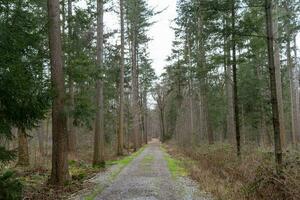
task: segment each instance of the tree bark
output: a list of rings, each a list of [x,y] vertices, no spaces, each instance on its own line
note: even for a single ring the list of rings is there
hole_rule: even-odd
[[[226,128],[226,138],[224,139],[229,139],[230,142],[234,143],[235,131],[234,112],[234,108],[233,89],[233,77],[232,70],[231,61],[230,44],[229,37],[225,36],[224,43],[224,58],[225,78],[226,90],[227,106],[227,110],[226,119],[227,123]],[[227,30],[228,19],[225,19],[225,24]]]
[[[276,91],[278,103],[278,107],[280,124],[280,131],[281,143],[282,147],[284,147],[286,143],[286,135],[285,128],[284,111],[283,103],[282,86],[281,71],[280,54],[280,49],[278,38],[278,16],[277,11],[278,13],[278,7],[277,3],[274,3],[275,7],[275,13],[274,11],[275,16],[272,23],[274,23],[273,27],[274,47],[274,63],[275,67],[276,83]]]
[[[287,51],[287,62],[289,74],[289,79],[290,93],[291,111],[291,128],[292,126],[291,136],[292,144],[295,145],[296,143],[296,133],[298,132],[297,127],[297,107],[295,91],[296,91],[294,80],[294,67],[291,55],[291,42],[290,38],[291,36],[290,31],[288,27],[288,25],[286,25],[287,39],[287,47],[286,45]]]
[[[272,111],[273,125],[274,132],[275,152],[275,157],[276,163],[277,173],[280,173],[282,164],[282,157],[281,134],[280,123],[282,123],[282,121],[280,121],[280,117],[278,104],[277,85],[276,78],[278,78],[276,75],[276,70],[274,54],[274,36],[272,13],[272,1],[270,0],[265,0],[266,17],[267,35],[268,52],[269,74],[270,78],[271,94]]]
[[[209,114],[209,106],[207,96],[207,73],[205,67],[205,62],[206,64],[205,57],[205,49],[203,33],[204,31],[203,17],[201,11],[199,11],[199,15],[197,21],[198,33],[197,37],[198,43],[198,47],[197,52],[198,50],[197,66],[199,74],[198,74],[200,81],[200,90],[199,94],[201,103],[201,108],[199,108],[203,111],[201,112],[203,121],[202,122],[202,129],[207,135],[209,144],[213,144],[214,142],[214,136],[211,125]]]
[[[241,155],[241,140],[240,131],[239,112],[238,91],[237,84],[237,69],[236,50],[236,40],[235,33],[236,25],[235,27],[236,19],[235,0],[232,0],[232,60],[233,80],[233,94],[234,114],[234,119],[236,138],[237,156],[240,157]]]
[[[119,125],[117,150],[117,154],[119,155],[123,155],[124,137],[124,72],[125,68],[124,63],[124,51],[125,39],[124,16],[124,1],[122,0],[120,0],[120,12],[121,32],[121,49],[120,68],[120,93],[119,112]]]
[[[143,91],[143,102],[142,100],[143,104],[143,125],[144,129],[143,127],[144,132],[143,137],[143,141],[146,145],[148,142],[148,114],[147,99],[147,91]]]
[[[298,61],[297,46],[296,38],[297,34],[295,34],[294,39],[294,48],[293,48],[295,60],[294,63],[295,66],[298,66],[296,71],[297,71],[296,77],[297,77],[295,81],[296,81],[295,85],[296,89],[295,94],[296,92],[296,105],[297,121],[296,126],[297,124],[296,141],[296,145],[299,142],[300,138],[300,89],[299,91],[300,85],[300,70]]]
[[[77,139],[76,134],[76,130],[74,126],[74,121],[73,112],[75,108],[75,104],[74,85],[73,76],[72,72],[71,59],[72,59],[71,52],[72,50],[71,45],[72,39],[71,41],[72,35],[72,0],[68,0],[68,27],[69,49],[68,62],[68,66],[70,71],[69,78],[69,104],[68,123],[68,145],[69,159],[72,160],[77,160],[77,156],[76,141]]]
[[[101,166],[105,164],[104,157],[104,103],[103,88],[103,84],[102,77],[96,81],[96,109],[97,107],[96,116],[95,127],[94,148],[94,152],[93,165],[99,165]],[[103,67],[103,41],[104,43],[103,34],[104,25],[103,22],[103,15],[104,9],[103,11],[104,4],[103,0],[97,0],[97,65],[101,70]],[[102,74],[99,75],[102,76]]]
[[[53,100],[52,111],[52,166],[51,175],[49,183],[56,185],[63,185],[70,178],[68,168],[67,137],[67,130],[65,110],[65,89],[64,80],[62,52],[62,47],[60,25],[59,0],[48,0],[49,36],[50,57],[51,69],[51,77],[53,90],[55,95]]]
[[[18,128],[18,161],[17,165],[19,166],[23,166],[24,167],[29,166],[30,162],[29,161],[29,153],[28,140],[27,135],[24,128]]]
[[[132,48],[131,46],[132,54],[132,93],[133,99],[132,97],[133,103],[132,101],[133,111],[133,127],[134,145],[134,151],[136,151],[139,147],[139,136],[140,132],[139,127],[139,101],[138,80],[138,76],[137,57],[137,41],[136,28],[135,19],[132,25]]]
[[[45,127],[45,122],[41,122],[40,125],[40,127],[38,127],[37,132],[39,147],[39,151],[40,157],[41,155],[43,159],[45,155],[45,133],[44,135]]]

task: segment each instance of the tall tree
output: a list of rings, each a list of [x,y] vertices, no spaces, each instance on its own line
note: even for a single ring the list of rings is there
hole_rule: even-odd
[[[232,25],[232,50],[232,60],[233,80],[233,87],[234,113],[234,117],[235,131],[236,137],[237,155],[240,156],[241,154],[241,150],[240,133],[239,112],[238,98],[237,81],[237,68],[236,49],[236,32],[235,34],[236,28],[235,29],[236,19],[236,11],[235,7],[236,5],[235,0],[232,0]]]
[[[124,74],[125,68],[124,55],[125,37],[124,18],[124,1],[122,0],[120,0],[120,19],[121,31],[120,29],[121,37],[121,48],[120,67],[120,84],[119,88],[120,92],[119,103],[119,123],[118,138],[118,142],[117,151],[118,155],[123,155],[124,135]]]
[[[140,132],[139,125],[140,114],[139,107],[139,98],[138,77],[138,70],[137,57],[138,39],[137,41],[138,27],[137,21],[138,15],[138,4],[137,0],[132,0],[130,5],[131,5],[132,12],[133,14],[131,24],[131,52],[132,72],[132,93],[133,121],[133,127],[134,147],[135,152],[139,147],[139,136]]]
[[[52,109],[52,135],[53,139],[52,144],[52,168],[51,172],[50,183],[56,185],[63,185],[66,181],[70,179],[68,168],[68,159],[67,136],[67,129],[65,109],[65,89],[63,67],[62,51],[62,47],[60,25],[60,17],[59,0],[48,0],[48,6],[49,42],[50,52],[51,74],[52,86],[54,94]]]
[[[69,159],[74,160],[76,160],[77,155],[76,148],[76,130],[74,126],[74,116],[73,118],[75,106],[74,84],[74,83],[72,70],[73,71],[74,71],[71,63],[72,55],[71,51],[72,51],[72,37],[73,32],[72,27],[72,16],[73,11],[72,0],[68,0],[68,59],[67,57],[68,63],[69,78],[68,83],[69,89],[68,116],[67,122],[68,132],[68,145]]]
[[[277,86],[276,77],[277,79],[275,68],[276,68],[275,64],[274,43],[273,27],[272,10],[272,0],[265,0],[266,18],[267,39],[268,49],[269,75],[270,79],[271,95],[272,112],[273,124],[274,133],[275,151],[275,156],[277,167],[278,174],[281,170],[282,161],[282,157],[281,134],[280,123],[281,123],[279,115],[278,99],[277,92]]]
[[[276,83],[276,87],[277,93],[276,91],[278,103],[279,118],[280,122],[280,130],[281,144],[284,148],[286,141],[285,123],[284,116],[284,109],[282,91],[282,84],[281,71],[280,52],[279,30],[278,25],[278,1],[275,1],[274,4],[275,7],[273,11],[274,12],[273,23],[272,21],[273,26],[274,48],[274,56],[275,60],[274,64],[275,64]]]
[[[98,75],[96,83],[96,110],[95,129],[94,144],[94,148],[93,165],[103,165],[105,164],[104,157],[104,108],[103,79],[102,81],[103,75],[103,44],[104,40],[103,36],[104,26],[103,20],[104,8],[104,4],[103,0],[97,0],[97,52],[96,50],[97,58],[97,65],[99,74]]]

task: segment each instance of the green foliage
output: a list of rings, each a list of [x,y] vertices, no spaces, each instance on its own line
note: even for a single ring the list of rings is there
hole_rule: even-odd
[[[0,199],[11,200],[17,200],[21,199],[22,195],[22,185],[19,180],[15,177],[15,173],[11,171],[7,171],[2,174],[0,174],[0,189],[1,187],[0,194]]]
[[[185,176],[187,175],[187,171],[186,170],[183,166],[183,163],[179,160],[176,159],[172,157],[167,153],[165,151],[165,153],[164,157],[167,162],[167,164],[168,168],[171,173],[173,178],[176,178],[180,176]]]
[[[0,94],[0,139],[7,140],[12,139],[10,130],[12,126],[28,129],[33,128],[44,116],[50,106],[50,86],[47,74],[45,70],[45,65],[47,61],[45,46],[46,42],[45,30],[45,14],[44,5],[38,1],[17,1],[13,0],[11,1],[1,1],[0,27],[2,27],[0,31]],[[0,162],[7,162],[14,157],[14,152],[8,151],[1,147]]]

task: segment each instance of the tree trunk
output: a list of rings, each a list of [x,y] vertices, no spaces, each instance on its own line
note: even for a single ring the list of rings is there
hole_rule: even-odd
[[[225,78],[226,89],[227,107],[227,112],[226,119],[227,123],[226,128],[226,136],[228,136],[224,139],[228,139],[230,142],[234,143],[235,132],[234,113],[234,108],[233,89],[233,79],[231,63],[230,64],[231,58],[229,38],[230,37],[225,36],[224,43],[224,58]],[[226,18],[225,22],[227,28],[228,21]]]
[[[146,145],[148,142],[148,114],[147,99],[147,93],[145,90],[143,93],[143,122],[144,132],[144,136],[143,140]]]
[[[49,34],[50,57],[51,67],[51,73],[52,85],[55,96],[54,96],[52,108],[52,163],[52,168],[50,180],[50,183],[56,185],[63,185],[70,178],[68,170],[68,164],[67,160],[68,155],[67,150],[67,133],[65,109],[65,90],[63,69],[62,48],[61,38],[60,23],[59,0],[48,0]]]
[[[204,32],[203,17],[201,12],[200,12],[197,20],[198,32],[197,41],[198,39],[198,52],[197,67],[199,72],[200,86],[200,90],[199,94],[201,103],[202,117],[203,121],[202,122],[202,129],[207,135],[209,144],[213,144],[214,142],[214,137],[211,125],[209,114],[209,106],[207,96],[207,73],[205,67],[205,62],[206,64],[205,57],[205,49],[203,33]]]
[[[294,66],[292,61],[291,52],[291,42],[290,38],[291,36],[290,31],[288,27],[288,25],[286,25],[287,39],[287,47],[286,45],[287,51],[287,62],[289,74],[289,80],[290,92],[291,110],[291,128],[292,126],[291,135],[291,141],[294,146],[296,143],[296,133],[298,132],[297,127],[297,108],[295,91],[296,91],[294,80]]]
[[[28,140],[27,135],[24,128],[18,128],[18,161],[17,165],[22,166],[29,166],[29,153]]]
[[[132,85],[132,93],[133,99],[132,97],[133,103],[132,101],[133,111],[133,126],[134,146],[134,151],[136,151],[139,147],[139,131],[140,133],[139,126],[139,97],[138,92],[139,94],[138,87],[138,78],[137,59],[137,46],[136,29],[135,24],[133,24],[132,39]]]
[[[69,49],[68,62],[68,66],[70,71],[69,78],[69,104],[68,123],[68,145],[69,159],[72,160],[77,160],[76,140],[76,130],[74,126],[74,121],[73,112],[75,108],[74,84],[72,71],[71,60],[71,52],[72,50],[71,45],[72,39],[71,41],[72,33],[72,0],[68,0],[68,27]]]
[[[236,42],[235,31],[236,15],[235,4],[235,0],[232,0],[232,60],[233,80],[233,94],[234,114],[234,119],[236,138],[237,156],[240,157],[241,155],[241,144],[240,140],[241,140],[240,132],[239,111],[238,93],[237,82],[237,69],[236,50]]]
[[[44,127],[45,122],[41,122],[40,125],[37,130],[38,141],[39,147],[39,154],[42,158],[43,159],[45,155],[45,135],[44,133],[45,129],[45,125]]]
[[[265,0],[266,14],[267,37],[268,43],[268,51],[269,73],[270,77],[271,95],[272,110],[273,126],[274,131],[275,153],[275,157],[276,163],[277,173],[280,173],[282,164],[282,156],[281,135],[280,122],[281,124],[280,117],[278,104],[277,85],[276,78],[278,78],[276,75],[275,65],[274,50],[274,38],[273,34],[274,32],[273,28],[272,9],[272,1],[270,0]]]
[[[125,33],[124,24],[124,4],[123,0],[120,0],[120,11],[121,31],[121,49],[120,68],[120,93],[119,112],[119,125],[117,150],[117,154],[119,155],[123,155],[124,137],[124,72],[125,68],[124,63],[124,48],[125,40],[124,31]]]
[[[160,112],[159,110],[160,114],[160,118],[161,130],[161,141],[164,142],[165,140],[165,125],[164,120],[165,122],[164,117],[164,109],[160,108]]]
[[[99,165],[101,166],[105,164],[104,157],[104,108],[103,87],[103,82],[100,78],[96,82],[96,109],[97,107],[96,116],[95,127],[94,148],[94,152],[93,165]],[[103,20],[103,0],[97,0],[97,65],[101,70],[103,67],[103,25],[104,27]]]
[[[278,103],[278,107],[280,124],[280,131],[281,143],[282,147],[284,147],[286,143],[285,121],[284,118],[283,98],[282,91],[281,68],[280,70],[281,65],[280,60],[280,49],[278,38],[278,16],[277,11],[278,13],[278,7],[277,3],[273,3],[275,4],[275,16],[272,23],[274,23],[273,28],[273,33],[274,41],[273,39],[274,45],[274,63],[275,67],[276,83],[276,91]]]
[[[296,36],[298,35],[295,35],[294,38],[294,48],[293,48],[295,59],[295,66],[298,66],[296,71],[297,71],[295,87],[296,89],[295,94],[296,92],[296,105],[297,121],[296,126],[297,124],[296,141],[296,145],[299,142],[300,138],[300,89],[299,91],[300,85],[300,70],[298,60],[297,47]]]

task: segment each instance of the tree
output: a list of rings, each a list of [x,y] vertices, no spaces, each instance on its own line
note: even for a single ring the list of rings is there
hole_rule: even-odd
[[[120,31],[121,35],[121,48],[120,67],[120,84],[119,89],[120,87],[119,108],[119,121],[118,140],[118,147],[117,151],[118,155],[123,155],[124,137],[124,72],[125,68],[124,55],[125,37],[124,18],[124,4],[123,0],[120,0],[120,21],[121,27]]]
[[[155,14],[153,10],[148,8],[146,1],[142,0],[128,0],[126,6],[126,17],[128,25],[128,37],[130,45],[131,61],[131,82],[132,102],[133,128],[132,133],[133,131],[134,150],[136,151],[140,146],[141,131],[140,128],[140,119],[141,114],[139,98],[139,84],[138,86],[139,80],[139,52],[143,45],[146,45],[149,40],[150,40],[146,34],[147,30],[152,24],[150,21],[150,17],[151,17]]]
[[[279,34],[278,21],[278,2],[274,2],[275,9],[271,11],[274,12],[273,23],[272,21],[273,26],[274,46],[275,71],[276,75],[276,93],[278,102],[278,106],[280,125],[280,129],[281,145],[284,147],[286,144],[286,138],[284,114],[284,109],[282,93],[282,86],[281,71],[280,52]]]
[[[44,48],[46,37],[40,30],[45,27],[45,10],[41,4],[34,1],[29,1],[26,3],[19,1],[7,1],[6,6],[2,13],[7,13],[0,16],[0,23],[2,28],[0,32],[1,37],[0,86],[1,97],[0,98],[0,114],[4,124],[2,129],[6,128],[6,132],[8,139],[10,128],[15,127],[19,128],[18,164],[22,166],[29,166],[28,135],[26,131],[34,128],[39,121],[43,119],[46,112],[49,107],[50,98],[49,91],[49,83],[44,70],[44,65],[46,56]]]
[[[70,179],[68,168],[68,162],[67,129],[65,109],[65,89],[63,67],[62,51],[62,47],[60,27],[60,21],[59,0],[48,0],[48,4],[49,44],[50,52],[51,74],[52,86],[54,98],[53,97],[52,112],[52,135],[53,139],[52,144],[52,167],[50,179],[50,184],[58,185],[62,185]]]
[[[72,4],[72,0],[68,0],[68,41],[68,47],[69,45],[68,52],[68,59],[67,57],[68,62],[69,80],[68,79],[69,93],[69,97],[68,101],[69,112],[67,117],[68,137],[68,145],[69,159],[74,160],[76,160],[77,155],[76,148],[76,134],[74,124],[74,112],[75,108],[74,81],[74,77],[72,68],[71,63],[72,65],[71,59],[73,59],[71,49],[72,51],[72,44],[71,44],[73,36],[72,23],[72,19],[73,15],[72,12],[73,8]]]
[[[238,98],[237,81],[237,69],[236,50],[236,43],[235,32],[236,30],[235,25],[236,21],[235,18],[236,12],[235,8],[236,4],[235,5],[235,0],[232,0],[232,44],[232,60],[233,80],[233,100],[234,108],[234,121],[236,137],[237,152],[237,156],[240,157],[241,155],[240,138],[240,134],[239,111]]]
[[[166,136],[165,118],[165,114],[166,98],[166,92],[163,86],[157,85],[154,89],[153,93],[152,94],[153,97],[157,103],[158,111],[159,111],[160,127],[161,134],[160,135],[161,141],[163,142],[167,139]]]
[[[105,164],[104,159],[104,109],[103,82],[102,78],[103,64],[103,25],[104,27],[103,20],[103,4],[104,4],[103,0],[97,0],[97,52],[96,50],[97,58],[97,65],[99,74],[96,83],[96,110],[95,129],[94,146],[94,150],[93,165],[99,165],[101,166]]]
[[[279,113],[277,90],[277,85],[276,78],[278,78],[276,75],[275,68],[274,47],[273,25],[272,18],[272,0],[265,0],[266,18],[267,37],[268,51],[269,73],[270,78],[271,96],[272,111],[273,125],[274,132],[275,150],[275,157],[277,166],[277,170],[278,174],[281,171],[282,159],[281,134],[280,124],[281,122],[279,117]]]

